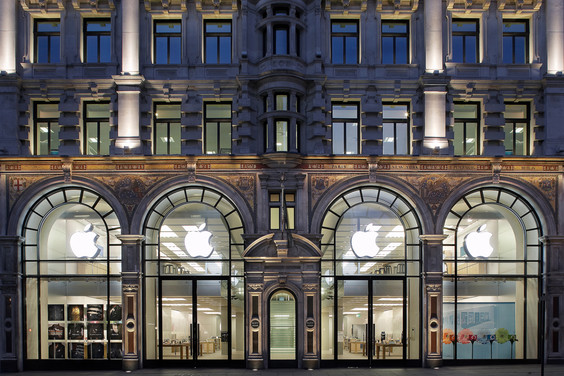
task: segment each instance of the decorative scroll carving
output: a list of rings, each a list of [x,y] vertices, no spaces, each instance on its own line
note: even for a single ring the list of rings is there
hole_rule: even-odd
[[[122,287],[123,292],[132,293],[137,293],[139,289],[139,285],[135,284],[124,284]]]
[[[255,209],[256,185],[256,175],[242,175],[238,174],[234,175],[221,176],[219,177],[225,180],[238,191],[240,192],[242,196],[246,199],[249,204],[251,208]]]
[[[262,291],[264,288],[264,284],[260,283],[247,283],[247,289],[250,291]]]
[[[62,168],[64,179],[64,180],[66,183],[70,183],[72,180],[72,162],[65,162],[62,164]]]
[[[38,12],[45,13],[50,11],[59,12],[64,11],[64,0],[20,0],[20,4],[25,11],[32,12]]]
[[[162,13],[185,12],[187,9],[187,0],[144,0],[145,9],[149,12],[164,12]]]
[[[352,175],[318,175],[310,177],[311,195],[311,203],[313,208],[323,193],[331,186],[342,180],[349,178]]]
[[[406,177],[406,179],[412,186],[418,190],[420,195],[429,206],[433,213],[435,215],[444,201],[456,187],[460,186],[461,183],[469,178],[448,176],[435,174],[430,174],[423,177],[418,177],[414,176]]]
[[[105,184],[111,188],[115,195],[129,212],[131,214],[134,210],[136,206],[147,193],[151,187],[155,185],[162,177],[157,176],[135,175],[126,175],[124,176],[116,176],[102,177],[100,178]]]
[[[392,13],[396,14],[403,13],[411,13],[416,11],[419,4],[419,0],[376,0],[376,10],[379,12]]]
[[[427,293],[440,293],[442,290],[442,285],[438,284],[428,284],[427,286],[426,284],[426,289]]]
[[[95,12],[115,10],[115,0],[72,0],[72,4],[75,10],[82,11],[91,11]]]
[[[491,0],[447,0],[447,11],[462,11],[466,12],[475,11],[488,11],[491,4]]]
[[[529,182],[538,188],[542,191],[546,198],[550,203],[553,209],[556,210],[557,196],[557,189],[558,185],[556,176],[541,176],[537,177],[531,176],[524,176],[523,179]]]
[[[314,292],[318,291],[319,285],[314,283],[304,283],[302,286],[302,290],[305,291],[309,291]]]

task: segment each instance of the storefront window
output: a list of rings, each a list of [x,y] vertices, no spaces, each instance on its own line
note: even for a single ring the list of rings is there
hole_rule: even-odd
[[[393,359],[419,359],[420,326],[418,322],[420,315],[420,247],[419,243],[420,225],[414,209],[409,203],[394,192],[379,187],[367,187],[349,191],[335,200],[325,215],[322,225],[322,248],[323,254],[321,288],[322,310],[322,360],[354,360],[364,361],[368,364]]]
[[[469,193],[452,208],[443,232],[448,236],[443,244],[444,256],[443,358],[448,359],[536,359],[538,355],[538,323],[539,281],[541,247],[539,241],[541,230],[539,221],[532,207],[522,198],[506,190],[489,188]]]
[[[123,324],[121,301],[121,245],[116,235],[120,234],[120,224],[110,205],[98,194],[87,189],[70,187],[50,192],[36,201],[25,218],[22,233],[25,239],[23,264],[25,273],[26,319],[26,341],[27,359],[122,359],[122,340]]]

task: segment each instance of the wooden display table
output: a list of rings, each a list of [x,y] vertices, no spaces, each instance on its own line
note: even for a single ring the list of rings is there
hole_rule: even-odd
[[[382,348],[382,359],[386,359],[386,350],[387,348],[389,352],[393,347],[401,347],[404,345],[400,343],[391,344],[375,343],[376,357],[376,359],[380,359],[380,348]]]
[[[164,348],[165,347],[170,347],[175,355],[178,348],[179,350],[180,348],[180,359],[189,359],[190,348],[190,344],[191,343],[188,342],[184,343],[180,343],[174,344],[168,343],[160,345]],[[186,355],[184,358],[184,347],[186,350]]]

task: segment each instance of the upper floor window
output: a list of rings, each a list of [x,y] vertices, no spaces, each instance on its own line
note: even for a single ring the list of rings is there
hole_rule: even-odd
[[[529,48],[528,44],[529,36],[529,28],[528,21],[524,20],[504,20],[503,25],[503,64],[524,64],[528,63],[528,52]]]
[[[504,132],[505,130],[505,138],[504,142],[506,155],[527,155],[529,150],[528,146],[529,128],[530,121],[529,114],[529,108],[528,104],[506,104],[504,113],[505,121]]]
[[[404,155],[409,153],[409,109],[407,104],[383,104],[383,154],[389,155],[400,154]]]
[[[205,105],[205,121],[204,150],[205,154],[230,154],[232,141],[231,132],[232,123],[231,112],[231,103],[209,103]]]
[[[231,63],[231,55],[232,54],[231,47],[232,41],[231,21],[205,21],[205,62],[209,64],[227,64]]]
[[[35,141],[35,155],[57,155],[60,143],[59,138],[59,129],[60,131],[59,118],[60,115],[58,107],[58,103],[36,103],[34,109]]]
[[[160,20],[154,22],[154,64],[180,64],[181,60],[181,41],[182,37],[181,24],[181,20]]]
[[[35,63],[60,63],[60,19],[36,19],[34,26]]]
[[[285,152],[289,150],[289,129],[288,120],[283,120],[279,119],[275,121],[275,148],[276,152]]]
[[[358,64],[358,23],[355,21],[332,21],[331,44],[332,42],[332,63],[337,64]]]
[[[288,99],[289,99],[287,94],[276,94],[275,97],[276,107],[276,111],[288,111]]]
[[[181,110],[179,104],[155,104],[154,127],[154,154],[181,154]]]
[[[289,54],[289,30],[288,26],[284,25],[277,25],[273,27],[274,37],[274,55],[285,55]]]
[[[84,149],[83,153],[87,155],[108,155],[110,147],[110,127],[109,123],[110,111],[110,103],[85,103],[84,108],[84,139],[83,143]]]
[[[382,21],[382,64],[407,64],[409,54],[408,50],[409,26],[408,21]]]
[[[278,191],[269,192],[270,230],[289,229],[291,230],[295,228],[295,205],[296,201],[294,192],[285,192],[282,196],[282,193]]]
[[[479,24],[477,20],[459,19],[452,19],[452,61],[458,63],[478,63],[478,26]]]
[[[479,148],[480,143],[479,122],[479,105],[476,103],[470,103],[458,104],[454,103],[454,155],[477,155],[480,153]]]
[[[333,104],[332,109],[332,142],[333,154],[357,154],[359,151],[359,109],[357,104]]]
[[[111,62],[111,19],[85,19],[84,24],[84,62],[89,63],[107,63]]]

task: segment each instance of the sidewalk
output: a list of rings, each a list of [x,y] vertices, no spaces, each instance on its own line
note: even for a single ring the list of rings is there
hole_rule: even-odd
[[[169,369],[142,369],[128,374],[122,371],[93,371],[89,370],[79,371],[30,371],[10,374],[16,376],[72,376],[76,375],[87,376],[122,376],[126,375],[137,376],[221,376],[225,375],[232,376],[351,376],[452,376],[460,376],[475,375],[488,376],[492,375],[501,376],[530,376],[541,375],[541,364],[531,364],[524,365],[467,366],[443,367],[438,369],[420,368],[380,368],[376,369],[362,368],[333,368],[319,369],[310,371],[298,369],[273,369],[253,371],[249,369],[221,368],[223,369],[203,368]],[[557,376],[564,376],[564,365],[545,365],[544,375]]]

